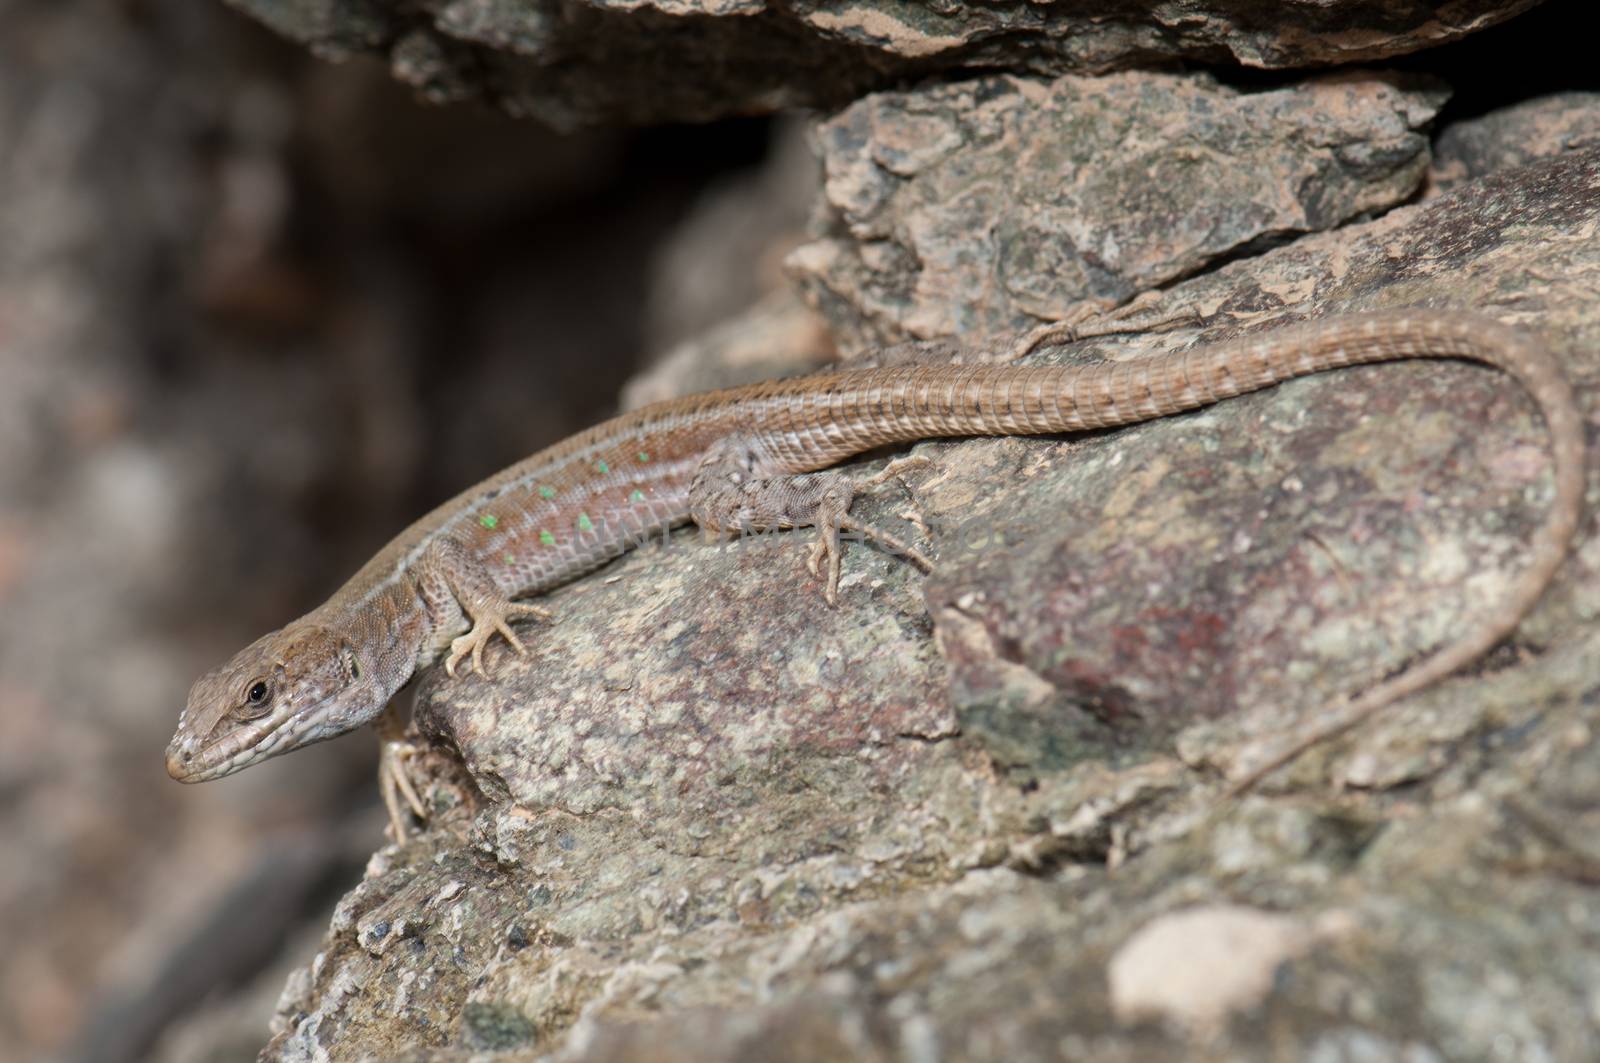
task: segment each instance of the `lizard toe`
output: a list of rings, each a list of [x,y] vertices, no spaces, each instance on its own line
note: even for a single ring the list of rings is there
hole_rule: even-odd
[[[507,605],[507,618],[527,617],[538,621],[547,622],[553,620],[554,615],[551,611],[536,605],[525,603],[514,602]]]
[[[445,663],[447,674],[453,678],[456,674],[456,670],[461,661],[474,651],[475,644],[471,632],[454,639],[451,644],[451,652]]]
[[[508,625],[505,618],[501,616],[496,616],[493,621],[495,630],[502,635],[511,648],[518,656],[526,655],[526,650],[522,641]]]

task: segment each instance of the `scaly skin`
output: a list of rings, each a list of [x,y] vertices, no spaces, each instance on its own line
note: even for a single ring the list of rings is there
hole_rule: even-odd
[[[481,650],[498,633],[522,650],[507,621],[543,611],[511,600],[543,592],[600,566],[650,534],[690,520],[717,532],[817,525],[821,535],[811,561],[831,602],[838,578],[838,529],[847,526],[852,487],[841,474],[817,472],[872,448],[937,437],[1055,433],[1132,423],[1175,414],[1299,376],[1353,364],[1412,358],[1468,359],[1508,372],[1534,397],[1551,435],[1555,488],[1550,513],[1532,541],[1528,563],[1500,605],[1454,642],[1343,707],[1334,721],[1235,783],[1242,788],[1317,742],[1471,662],[1512,631],[1540,596],[1564,559],[1580,518],[1584,480],[1582,423],[1560,365],[1547,349],[1525,334],[1471,315],[1415,310],[1322,320],[1154,359],[1084,367],[991,365],[910,367],[850,371],[713,392],[644,407],[574,436],[457,495],[400,533],[321,607],[260,639],[195,683],[167,753],[168,773],[184,783],[216,778],[282,753],[350,731],[372,720],[416,671],[444,659],[451,674],[468,655],[481,671]]]

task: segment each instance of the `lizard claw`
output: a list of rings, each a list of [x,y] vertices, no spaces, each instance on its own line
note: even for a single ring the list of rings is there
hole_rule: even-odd
[[[822,538],[818,537],[812,544],[807,554],[806,565],[808,571],[813,577],[821,578],[821,562],[827,552],[825,544]]]

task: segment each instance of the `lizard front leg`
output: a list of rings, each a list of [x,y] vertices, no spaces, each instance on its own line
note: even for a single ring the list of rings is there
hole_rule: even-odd
[[[699,468],[689,490],[690,516],[702,530],[723,535],[815,526],[818,536],[807,559],[808,570],[823,580],[823,596],[830,605],[836,603],[842,555],[840,531],[851,531],[907,558],[927,572],[933,563],[915,548],[892,535],[852,521],[848,512],[856,490],[847,475],[831,471],[773,476],[758,475],[759,459],[756,450],[741,439],[729,438],[710,452]]]
[[[484,675],[483,650],[496,634],[501,635],[518,655],[525,653],[525,648],[508,623],[522,616],[548,621],[553,614],[535,605],[511,601],[498,590],[484,565],[456,540],[441,536],[429,545],[417,564],[415,574],[419,593],[437,631],[446,632],[466,627],[466,632],[453,640],[444,667],[453,678],[457,666],[469,653],[476,671]]]
[[[450,652],[445,661],[446,671],[454,677],[456,667],[469,653],[478,672],[484,674],[483,650],[496,634],[503,636],[515,652],[523,655],[525,648],[508,623],[523,615],[549,620],[550,612],[530,604],[510,601],[496,586],[484,565],[464,546],[450,537],[439,537],[429,544],[413,569],[414,586],[434,636],[433,643],[465,630],[450,642]],[[407,739],[394,706],[390,705],[377,722],[380,741],[379,785],[396,843],[406,842],[410,815],[423,822],[429,817],[412,778],[411,762],[419,748]]]

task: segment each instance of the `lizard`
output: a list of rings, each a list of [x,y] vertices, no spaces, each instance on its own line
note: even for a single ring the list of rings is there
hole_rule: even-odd
[[[577,578],[611,561],[651,533],[691,522],[713,536],[813,526],[818,532],[807,562],[830,606],[836,602],[844,531],[899,549],[925,568],[929,561],[891,536],[860,526],[848,514],[857,487],[835,464],[879,447],[945,437],[1038,435],[1108,428],[1177,414],[1304,375],[1356,364],[1418,358],[1476,361],[1504,371],[1531,395],[1549,434],[1554,487],[1548,514],[1531,539],[1528,559],[1495,608],[1413,666],[1337,706],[1329,722],[1238,779],[1227,790],[1236,793],[1318,744],[1469,664],[1510,634],[1543,593],[1564,560],[1582,517],[1585,427],[1557,356],[1530,334],[1466,312],[1408,309],[1316,319],[1155,357],[1080,366],[977,363],[854,369],[748,385],[655,403],[613,418],[534,454],[445,502],[402,531],[317,609],[263,636],[194,683],[165,756],[168,773],[183,783],[209,780],[373,722],[418,671],[442,662],[451,677],[467,661],[483,675],[485,649],[498,635],[519,655],[526,650],[511,621],[552,615],[526,599]],[[379,778],[397,841],[405,838],[400,798],[426,819],[399,757],[386,742]],[[1050,329],[1017,346],[1026,355]]]

